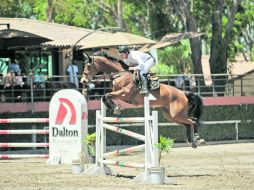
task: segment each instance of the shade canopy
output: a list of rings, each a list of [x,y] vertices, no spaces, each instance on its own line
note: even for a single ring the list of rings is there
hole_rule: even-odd
[[[23,31],[11,29],[3,29],[5,30],[0,30],[0,49],[7,49],[12,47],[27,46],[35,45],[39,45],[44,42],[49,41],[49,39],[39,36],[35,34]]]

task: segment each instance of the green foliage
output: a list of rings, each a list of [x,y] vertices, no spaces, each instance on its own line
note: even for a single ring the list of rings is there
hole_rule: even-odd
[[[91,156],[95,156],[96,154],[96,145],[95,147],[96,139],[96,134],[95,132],[91,134],[86,136],[83,140],[83,142],[87,145],[88,149],[88,154]]]
[[[253,46],[250,53],[250,58],[253,63],[254,60],[254,46]]]
[[[156,64],[151,70],[152,72],[160,75],[163,75],[176,73],[175,67],[174,66],[170,66],[166,64],[160,63]]]
[[[155,144],[155,146],[159,149],[161,153],[164,152],[169,153],[174,144],[175,139],[167,138],[169,137],[160,136],[159,143]]]
[[[154,67],[153,72],[155,72],[159,74],[181,74],[187,71],[189,72],[193,70],[192,67],[192,63],[190,55],[190,49],[189,40],[182,40],[181,42],[172,46],[168,46],[167,48],[158,51],[159,63]]]
[[[32,8],[33,6],[33,0],[1,0],[0,5],[0,17],[20,17],[31,18],[33,14]]]

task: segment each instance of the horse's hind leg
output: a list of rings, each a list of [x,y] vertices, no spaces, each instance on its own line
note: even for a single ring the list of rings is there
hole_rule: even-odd
[[[197,125],[184,124],[184,125],[186,128],[187,143],[193,142],[192,143],[192,147],[195,148],[197,147],[196,142],[197,126]]]
[[[187,130],[186,132],[188,140],[192,142],[192,148],[197,148],[197,146],[195,142],[195,136],[194,134],[196,129],[197,131],[197,128],[194,121],[188,118],[182,116],[180,117],[179,115],[172,117],[168,111],[167,109],[163,109],[163,111],[162,113],[164,118],[171,121],[181,125],[183,125],[185,126]]]

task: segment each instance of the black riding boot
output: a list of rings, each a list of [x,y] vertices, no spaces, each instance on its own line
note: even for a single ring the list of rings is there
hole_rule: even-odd
[[[146,75],[147,74],[142,74],[141,76],[142,86],[142,90],[139,92],[142,94],[148,94],[149,93],[148,88],[148,81]]]

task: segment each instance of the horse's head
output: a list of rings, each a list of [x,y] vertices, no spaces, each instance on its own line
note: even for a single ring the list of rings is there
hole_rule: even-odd
[[[95,64],[94,59],[89,56],[88,54],[84,53],[83,52],[84,60],[84,68],[82,77],[80,82],[85,84],[89,84],[93,78],[98,72],[98,71]]]

